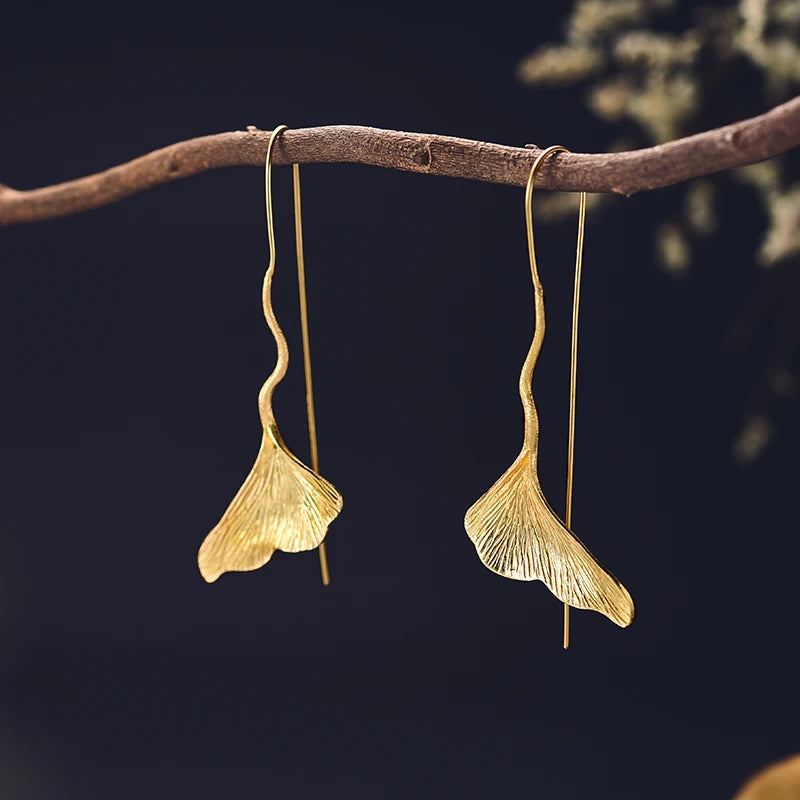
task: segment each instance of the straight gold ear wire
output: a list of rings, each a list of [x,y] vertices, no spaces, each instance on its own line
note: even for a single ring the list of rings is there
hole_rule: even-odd
[[[314,472],[319,474],[319,465],[311,365],[310,345],[305,274],[301,203],[300,171],[299,164],[293,164],[293,184],[296,248],[299,293],[306,392],[306,402],[311,464]],[[325,542],[321,541],[318,549],[322,584],[326,586],[330,584],[330,576]]]
[[[567,461],[565,523],[566,528],[571,529],[573,488],[575,423],[576,401],[578,319],[585,223],[586,193],[580,192],[573,301],[569,405],[568,444]],[[550,154],[557,152],[570,152],[567,148],[560,146],[551,146],[542,152],[532,168],[526,185],[525,208],[529,255],[535,286],[539,279],[535,251],[532,211],[532,199],[535,177],[539,167]],[[568,649],[570,641],[570,605],[564,601],[563,608],[563,648]],[[541,325],[544,330],[544,313],[541,314]]]
[[[571,530],[560,521],[543,494],[538,476],[539,421],[531,389],[533,373],[544,340],[545,328],[544,297],[536,260],[532,215],[532,196],[535,177],[543,161],[554,152],[567,151],[562,146],[554,146],[543,151],[534,161],[526,187],[525,204],[528,246],[534,299],[535,324],[532,342],[520,374],[519,391],[525,422],[523,446],[515,461],[494,485],[470,507],[465,516],[465,528],[485,566],[503,576],[519,580],[542,580],[556,597],[569,606],[598,611],[623,628],[632,623],[634,608],[630,595],[617,579],[600,564]],[[573,344],[574,353],[578,341],[575,337]],[[582,220],[579,248],[582,243]],[[571,492],[569,500],[571,516]]]
[[[268,143],[265,167],[266,216],[270,258],[262,289],[263,312],[277,347],[277,363],[259,392],[259,412],[263,430],[261,445],[254,466],[218,524],[206,537],[198,553],[198,566],[205,580],[213,583],[223,572],[255,570],[267,563],[275,551],[298,552],[317,548],[323,541],[329,525],[342,510],[342,496],[332,485],[296,458],[284,443],[276,425],[272,405],[273,390],[286,374],[289,357],[287,341],[278,324],[272,305],[272,287],[276,258],[272,205],[271,159],[276,139],[288,127],[279,125],[272,133]]]
[[[570,375],[569,410],[568,443],[566,489],[565,524],[571,530],[573,489],[574,455],[576,404],[578,329],[581,278],[585,223],[586,199],[586,192],[581,191],[579,201],[579,212],[573,298]],[[563,648],[568,649],[570,642],[570,606],[564,602]],[[526,211],[532,227],[532,213]]]

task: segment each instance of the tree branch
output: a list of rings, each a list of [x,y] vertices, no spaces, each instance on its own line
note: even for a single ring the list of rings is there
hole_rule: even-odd
[[[556,154],[543,165],[537,184],[543,188],[568,191],[611,192],[628,195],[673,184],[715,172],[764,160],[800,145],[800,96],[762,115],[654,147],[613,154]],[[358,163],[414,172],[523,186],[539,148],[519,148],[431,134],[408,133],[356,126],[329,126],[285,131],[276,144],[273,163]],[[263,166],[269,133],[250,127],[247,131],[223,133],[180,142],[96,174],[57,185],[20,192],[0,184],[0,225],[35,221],[72,214],[111,203],[166,182],[216,168],[240,165]]]

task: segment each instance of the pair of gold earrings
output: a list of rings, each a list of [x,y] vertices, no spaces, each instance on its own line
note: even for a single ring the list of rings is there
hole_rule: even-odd
[[[580,200],[573,314],[566,516],[562,523],[543,495],[537,472],[539,421],[530,386],[545,334],[544,298],[536,260],[532,215],[532,198],[535,178],[544,160],[554,152],[569,152],[565,147],[553,146],[541,152],[533,164],[526,187],[525,206],[528,246],[534,293],[535,324],[533,340],[521,372],[519,390],[524,412],[525,428],[522,450],[509,469],[465,514],[465,528],[483,563],[495,573],[518,580],[541,580],[564,604],[564,648],[569,645],[569,607],[598,611],[624,628],[632,622],[635,607],[628,592],[615,577],[600,564],[570,529],[571,524],[577,354],[577,327],[586,197],[582,191]],[[300,199],[299,166],[293,165],[297,256],[306,382],[307,408],[313,470],[292,455],[280,436],[272,410],[272,397],[275,387],[285,375],[288,363],[288,346],[272,309],[271,290],[275,264],[275,243],[272,208],[271,161],[275,141],[287,126],[279,126],[273,131],[268,144],[266,160],[266,211],[270,256],[262,293],[264,314],[278,349],[277,365],[259,393],[259,408],[263,431],[261,447],[254,466],[217,526],[208,534],[199,551],[198,562],[203,577],[211,583],[226,571],[249,571],[265,565],[275,551],[297,552],[319,548],[323,583],[329,582],[324,540],[329,525],[342,510],[341,494],[319,474],[314,419],[304,272]]]

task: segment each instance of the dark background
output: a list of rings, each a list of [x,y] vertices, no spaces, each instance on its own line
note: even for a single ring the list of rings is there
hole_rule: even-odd
[[[320,587],[316,554],[277,555],[264,570],[202,582],[195,553],[249,470],[259,442],[257,391],[274,364],[274,345],[260,313],[260,285],[267,260],[262,171],[245,167],[200,175],[79,216],[0,230],[0,357],[4,387],[0,420],[0,797],[11,798],[263,797],[729,797],[751,770],[800,748],[797,725],[796,456],[799,440],[795,404],[780,408],[777,440],[752,468],[737,467],[730,447],[764,357],[757,339],[746,354],[725,352],[722,333],[758,276],[753,260],[764,217],[744,194],[722,202],[722,231],[681,281],[665,275],[653,262],[652,227],[677,196],[674,189],[637,196],[590,216],[586,241],[574,518],[574,529],[631,590],[638,612],[632,628],[621,630],[597,614],[574,612],[572,649],[560,649],[561,607],[541,584],[506,581],[484,569],[463,529],[463,512],[513,461],[523,437],[516,381],[531,335],[532,311],[521,190],[350,165],[303,168],[307,267],[322,471],[346,497],[328,538],[333,584]],[[577,151],[603,151],[609,137],[572,90],[527,90],[514,78],[517,61],[540,43],[559,38],[562,11],[416,6],[364,12],[341,6],[244,10],[229,4],[208,15],[195,6],[80,13],[23,5],[5,15],[0,54],[0,181],[22,190],[92,173],[175,141],[225,130],[348,123],[449,134],[510,144],[560,142]],[[566,443],[569,324],[574,221],[539,228],[539,252],[551,324],[533,387],[542,421],[541,478],[552,504],[562,510]],[[289,447],[307,459],[289,169],[276,168],[277,313],[289,336],[293,363],[276,396],[276,414]],[[733,96],[714,98],[720,123],[751,113]]]

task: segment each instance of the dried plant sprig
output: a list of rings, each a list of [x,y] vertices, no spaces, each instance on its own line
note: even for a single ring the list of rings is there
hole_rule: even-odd
[[[548,45],[540,49],[534,54],[522,60],[518,67],[518,76],[522,82],[552,85],[570,83],[597,73],[605,66],[605,56],[599,48],[564,45]]]
[[[666,142],[701,124],[711,91],[717,93],[727,73],[737,77],[744,60],[761,73],[766,94],[774,101],[785,97],[800,84],[800,4],[793,0],[741,0],[732,6],[705,5],[692,8],[692,24],[683,32],[656,29],[660,17],[675,9],[677,4],[628,0],[576,0],[566,25],[565,46],[593,51],[593,70],[579,69],[570,61],[538,60],[536,56],[560,45],[545,45],[526,58],[527,72],[522,76],[527,84],[540,85],[548,81],[548,65],[558,72],[560,84],[588,84],[585,94],[588,109],[610,125],[633,122],[647,141]],[[764,268],[792,262],[800,266],[800,182],[793,181],[785,159],[777,159],[740,170],[736,177],[752,186],[766,212],[767,226],[754,260]],[[655,257],[665,270],[677,276],[689,270],[697,238],[710,236],[716,228],[715,198],[719,196],[712,179],[688,185],[681,203],[654,227]],[[756,457],[770,441],[772,426],[766,414],[772,398],[783,395],[785,387],[793,385],[790,365],[766,369],[761,386],[755,393],[760,401],[751,409],[733,450],[742,463]],[[788,289],[800,303],[800,291],[794,283]],[[754,103],[763,102],[759,93],[752,97]],[[554,205],[553,214],[568,210]],[[746,99],[737,83],[737,95]]]
[[[716,192],[714,184],[708,180],[699,180],[691,182],[688,186],[684,203],[683,215],[689,229],[694,233],[701,236],[709,236],[715,232],[718,222],[715,208]]]

